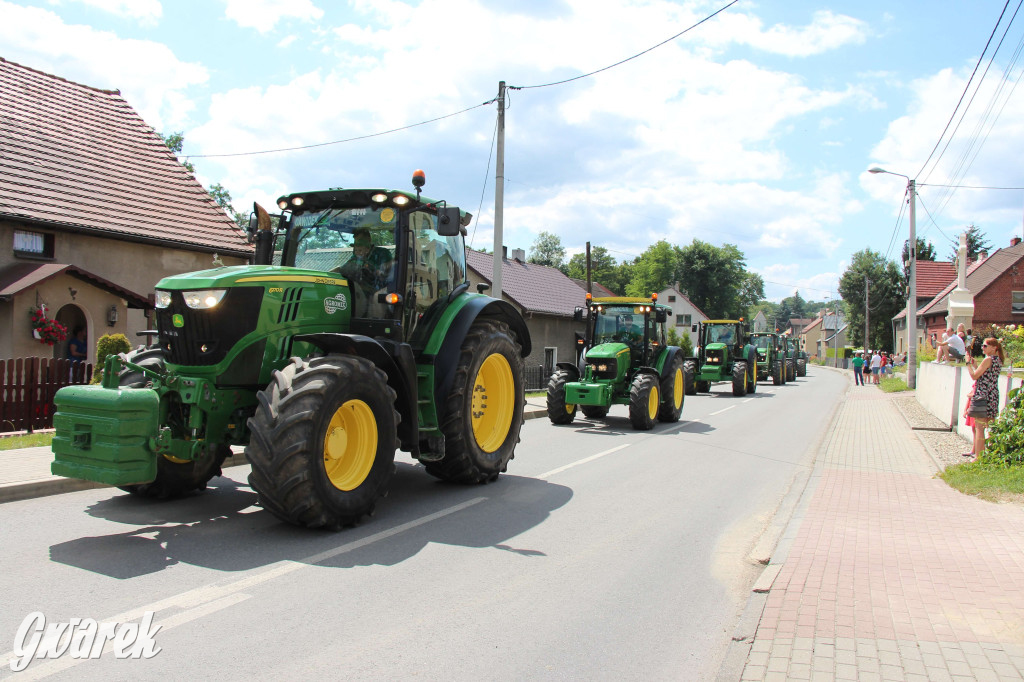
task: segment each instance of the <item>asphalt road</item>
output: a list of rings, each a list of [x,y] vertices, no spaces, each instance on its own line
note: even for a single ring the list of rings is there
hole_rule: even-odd
[[[708,679],[716,673],[760,567],[748,555],[800,467],[805,467],[849,381],[839,374],[811,366],[808,377],[779,388],[762,384],[756,395],[735,399],[725,383],[713,386],[713,394],[687,397],[681,422],[633,432],[624,406],[614,407],[606,420],[554,427],[545,418],[526,421],[516,458],[496,484],[468,487],[438,483],[401,452],[394,486],[372,519],[337,534],[284,526],[255,505],[255,494],[246,486],[247,467],[233,467],[204,494],[172,502],[141,501],[114,490],[92,490],[0,505],[4,541],[0,561],[4,606],[0,611],[0,679],[9,677],[16,632],[28,613],[41,611],[51,624],[77,618],[125,621],[155,610],[157,656],[147,660],[119,660],[110,652],[98,660],[36,660],[14,679],[269,678],[480,680],[559,679]]]

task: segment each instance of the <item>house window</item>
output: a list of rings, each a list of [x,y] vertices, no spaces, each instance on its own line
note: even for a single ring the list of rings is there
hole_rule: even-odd
[[[1012,294],[1011,308],[1013,314],[1024,314],[1024,291],[1013,291]]]
[[[549,376],[554,373],[557,362],[557,347],[544,347],[544,375]]]
[[[668,302],[671,303],[676,301],[676,296],[673,295],[669,295],[668,298]]]
[[[14,230],[14,236],[13,249],[14,255],[32,258],[54,258],[54,234],[33,232],[21,230]]]
[[[691,314],[676,314],[676,326],[687,326],[691,325],[691,321],[692,317]]]

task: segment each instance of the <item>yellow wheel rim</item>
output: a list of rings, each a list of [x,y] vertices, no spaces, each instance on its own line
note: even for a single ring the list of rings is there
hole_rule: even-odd
[[[487,357],[482,364],[473,383],[473,389],[471,405],[472,427],[477,444],[486,453],[495,452],[505,441],[511,426],[515,405],[515,384],[512,370],[506,358],[496,353]]]
[[[659,392],[657,387],[652,387],[649,396],[648,405],[649,415],[651,419],[654,419],[657,415],[659,400]]]
[[[684,392],[684,376],[681,368],[677,368],[674,379],[673,390],[673,404],[675,409],[678,409],[682,404]]]
[[[567,403],[565,404],[566,412],[567,414],[571,414],[574,412],[576,405],[574,404]]]
[[[372,409],[362,400],[349,400],[340,406],[333,415],[326,431],[323,447],[323,456],[326,473],[332,485],[343,491],[352,491],[365,481],[374,463],[378,442],[377,426]]]

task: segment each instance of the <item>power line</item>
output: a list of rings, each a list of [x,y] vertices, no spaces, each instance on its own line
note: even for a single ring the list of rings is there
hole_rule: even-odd
[[[494,132],[492,136],[492,144],[491,144],[481,193],[481,197],[477,213],[469,248],[471,248],[474,241],[477,228],[479,224],[483,201],[486,190],[490,165],[493,154],[498,126],[497,118],[495,122]]]
[[[535,89],[560,85],[586,78],[624,64],[673,41],[716,16],[738,2],[740,0],[733,0],[726,5],[694,24],[665,40],[634,55],[615,63],[585,74],[562,80],[543,84],[524,86],[508,86],[508,89],[515,90]]]

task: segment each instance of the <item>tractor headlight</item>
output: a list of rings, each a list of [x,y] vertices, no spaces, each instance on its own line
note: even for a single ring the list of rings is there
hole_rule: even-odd
[[[599,364],[601,365],[597,365],[597,371],[601,372],[605,372],[609,370],[607,364]]]
[[[222,299],[226,293],[226,289],[215,289],[213,290],[200,290],[183,292],[185,302],[188,307],[194,309],[207,309],[215,307]]]
[[[156,290],[155,295],[155,308],[167,308],[171,302],[171,293],[168,291]]]

